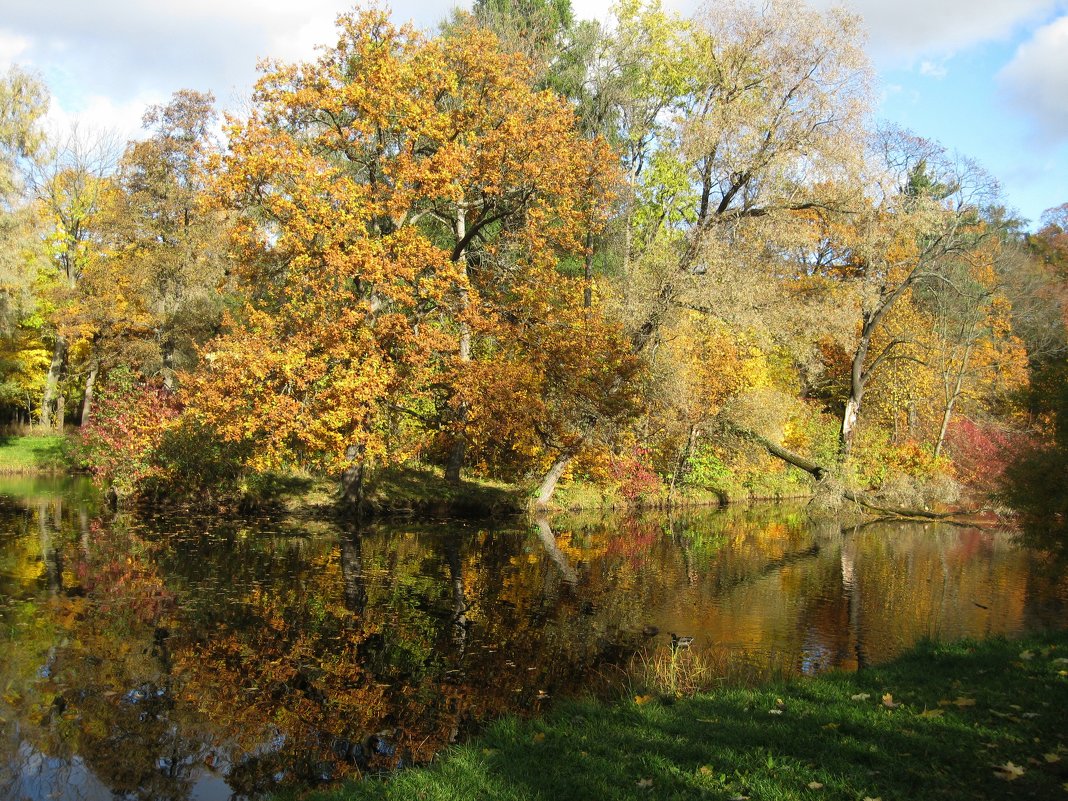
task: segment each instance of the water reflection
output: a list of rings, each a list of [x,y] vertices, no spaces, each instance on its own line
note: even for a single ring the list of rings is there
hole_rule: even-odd
[[[693,650],[713,649],[807,673],[835,666],[857,668],[890,658],[919,638],[985,635],[1063,624],[1068,588],[1035,557],[997,534],[934,525],[882,524],[843,530],[838,524],[810,524],[799,509],[770,508],[674,517],[539,519],[528,526],[380,525],[358,530],[254,520],[120,516],[103,521],[78,485],[19,485],[0,504],[0,798],[214,799],[255,797],[280,785],[305,785],[422,761],[500,711],[537,711],[555,697],[614,680],[635,649],[668,648],[668,631],[694,637]]]

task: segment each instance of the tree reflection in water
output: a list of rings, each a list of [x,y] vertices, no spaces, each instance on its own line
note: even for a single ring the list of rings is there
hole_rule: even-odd
[[[667,631],[695,637],[693,648],[783,662],[796,671],[861,666],[889,658],[919,637],[1011,632],[1064,619],[1065,583],[1039,573],[1035,557],[1011,546],[1003,535],[929,526],[886,524],[843,531],[838,523],[811,524],[797,509],[771,508],[668,517],[542,518],[510,526],[378,525],[357,530],[248,520],[119,516],[104,520],[68,490],[31,488],[0,507],[0,690],[0,796],[24,798],[251,798],[284,785],[304,785],[426,761],[438,750],[502,711],[536,712],[550,699],[602,684],[639,649],[668,648]]]

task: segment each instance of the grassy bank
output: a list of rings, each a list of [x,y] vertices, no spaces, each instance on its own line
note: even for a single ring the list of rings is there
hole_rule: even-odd
[[[754,799],[830,799],[854,801],[904,799],[1068,799],[1068,635],[1056,634],[1022,640],[923,646],[896,662],[854,674],[836,673],[755,689],[726,689],[685,698],[660,700],[640,694],[614,705],[592,702],[562,703],[544,720],[500,720],[473,743],[451,750],[431,767],[402,771],[387,781],[369,780],[310,797],[318,799],[417,799],[451,801],[475,799]]]
[[[51,474],[67,472],[69,468],[66,437],[60,434],[22,436],[11,435],[0,436],[0,474]]]

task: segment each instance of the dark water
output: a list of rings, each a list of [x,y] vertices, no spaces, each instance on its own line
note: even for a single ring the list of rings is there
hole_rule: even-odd
[[[981,636],[1065,625],[1068,585],[1035,554],[1013,547],[1007,535],[938,525],[885,524],[856,529],[810,523],[798,507],[767,507],[673,517],[554,519],[550,525],[381,525],[344,531],[329,525],[211,518],[122,516],[103,522],[84,484],[3,481],[0,492],[0,799],[220,799],[254,797],[279,786],[302,785],[422,761],[502,711],[537,712],[557,697],[619,682],[630,658],[668,648],[668,631],[695,637],[693,651],[752,665],[771,664],[796,672],[859,667],[891,658],[921,637]]]

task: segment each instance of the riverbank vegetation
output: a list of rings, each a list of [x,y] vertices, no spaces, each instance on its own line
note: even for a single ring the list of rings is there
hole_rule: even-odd
[[[389,508],[380,489],[416,474],[440,482],[439,498],[466,496],[461,481],[519,488],[538,507],[551,507],[557,485],[624,505],[814,493],[828,507],[852,501],[878,510],[924,514],[999,495],[1046,528],[1064,527],[1064,505],[1045,507],[1029,477],[1063,462],[1068,205],[1050,211],[1029,230],[1004,207],[991,177],[976,163],[914,133],[883,128],[869,113],[872,81],[857,17],[782,4],[709,6],[686,18],[651,3],[621,2],[608,26],[575,19],[567,3],[481,0],[431,35],[394,23],[385,11],[355,11],[338,19],[337,41],[304,65],[266,61],[247,112],[219,117],[211,95],[187,89],[145,112],[143,137],[120,148],[85,130],[49,140],[40,125],[48,94],[40,79],[13,68],[0,81],[0,276],[0,416],[52,432],[77,422],[80,460],[116,498],[193,498],[210,503],[261,495],[287,474],[335,478],[347,509]]]
[[[308,797],[320,799],[522,799],[655,798],[870,799],[899,797],[1001,799],[1013,795],[1053,799],[1065,794],[1068,755],[1060,713],[1068,699],[1068,639],[1062,633],[1017,640],[924,645],[894,662],[857,673],[833,673],[760,687],[723,687],[678,698],[638,686],[632,696],[615,705],[592,701],[561,704],[542,720],[502,719],[472,743],[448,751],[430,767],[401,771],[385,781],[367,780]]]

